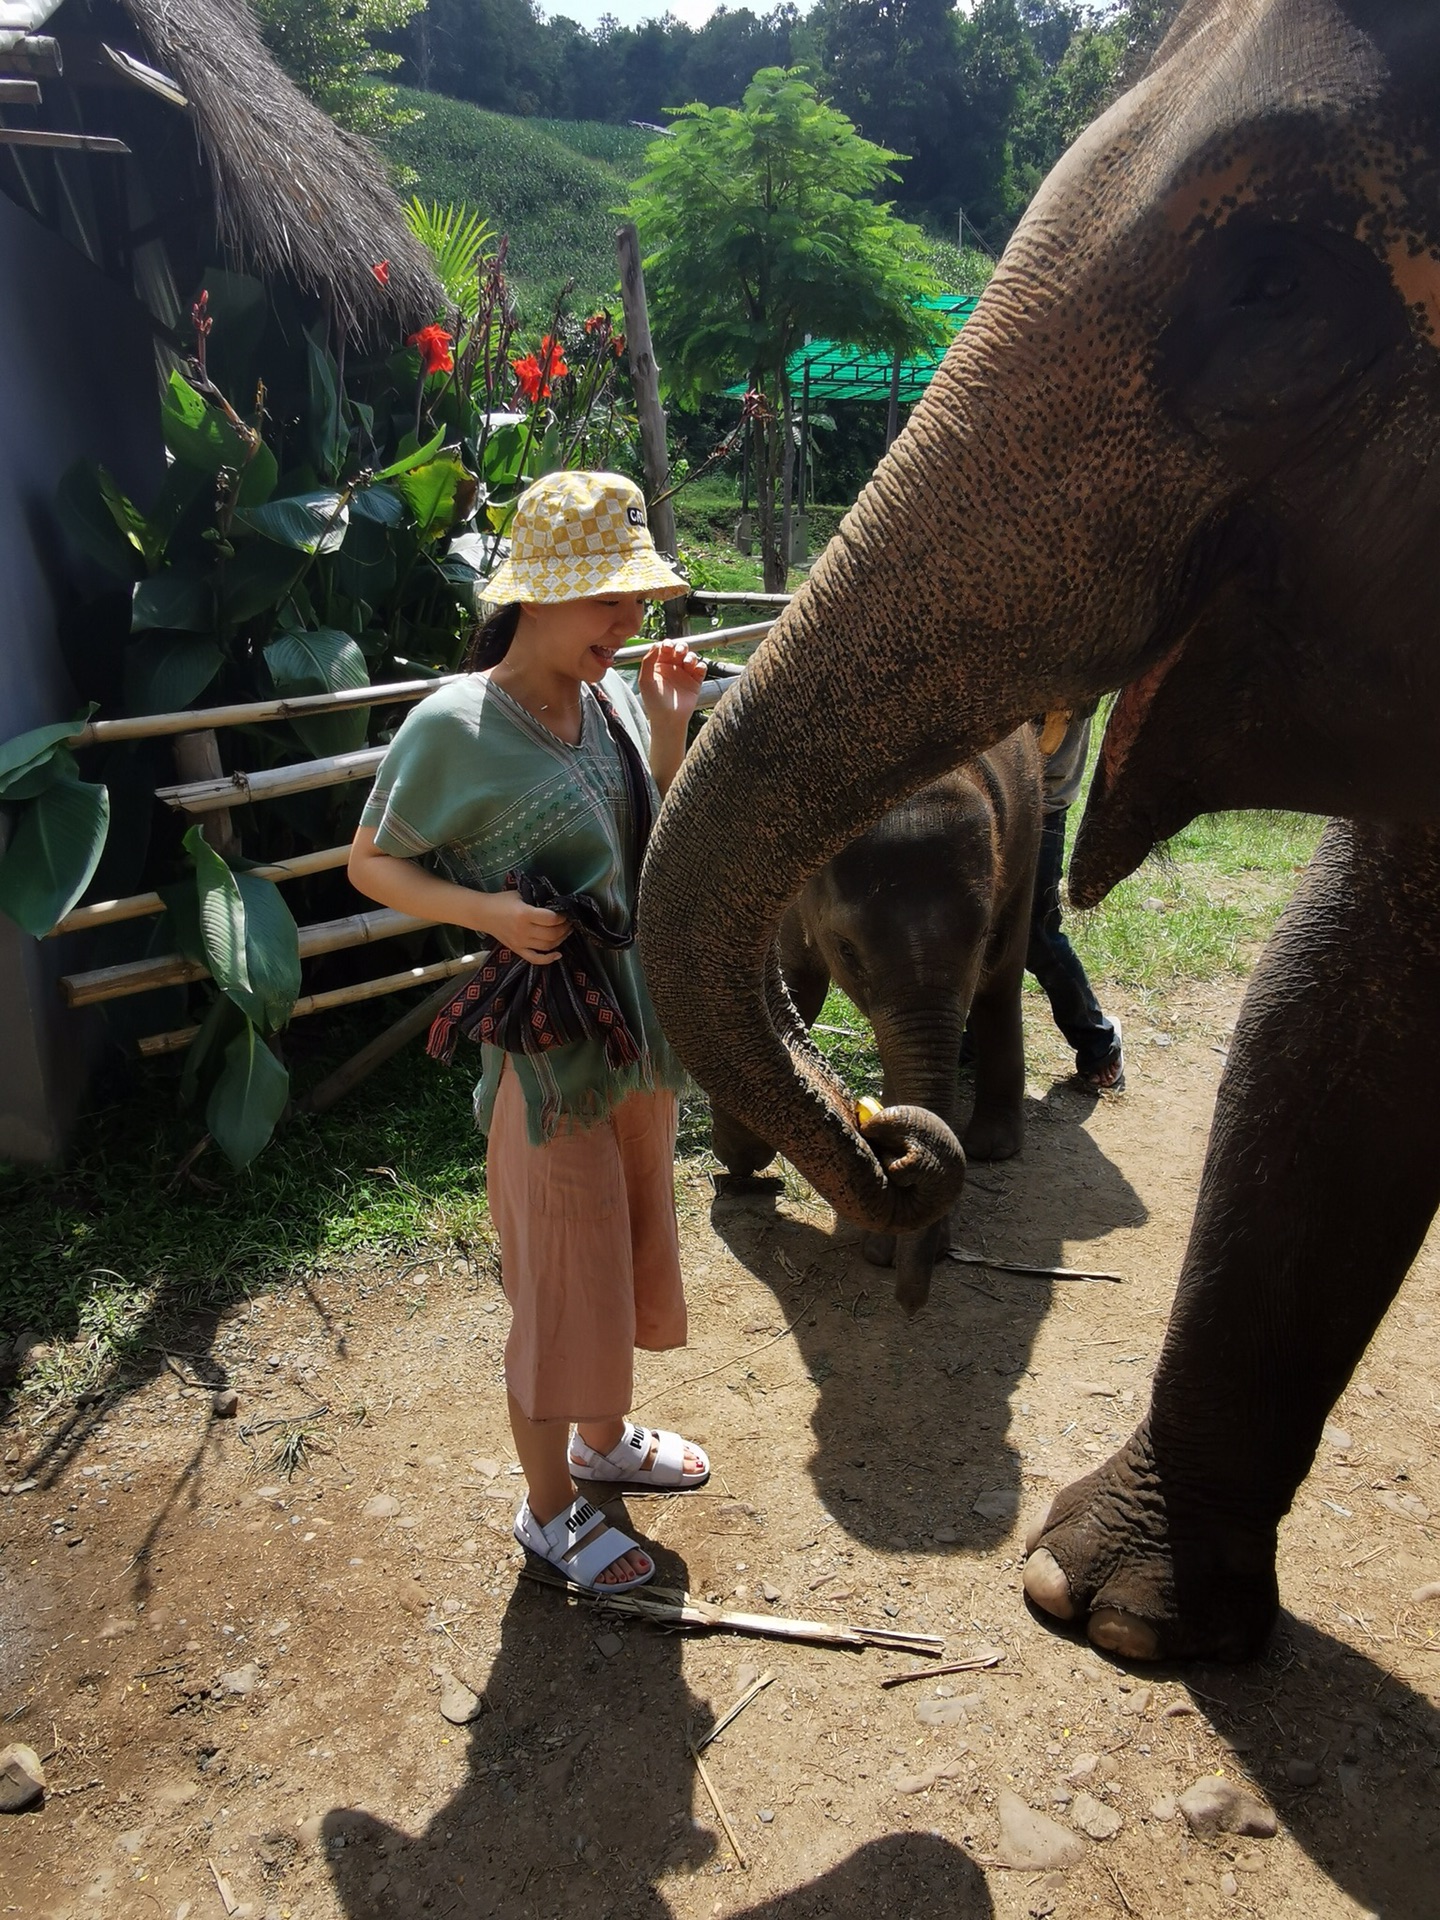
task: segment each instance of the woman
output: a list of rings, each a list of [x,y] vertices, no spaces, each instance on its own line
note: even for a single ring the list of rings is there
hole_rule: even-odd
[[[515,1523],[515,1538],[578,1585],[622,1591],[653,1577],[652,1559],[576,1493],[575,1481],[621,1481],[680,1488],[702,1485],[710,1465],[698,1446],[628,1422],[635,1345],[655,1351],[682,1345],[687,1335],[673,1192],[676,1099],[684,1074],[657,1025],[631,936],[643,839],[653,807],[678,770],[704,667],[681,641],[660,642],[642,662],[637,699],[611,667],[617,649],[641,630],[644,600],[684,594],[685,584],[654,550],[639,489],[614,473],[555,472],[536,482],[516,505],[509,559],[487,583],[486,596],[501,608],[477,633],[467,676],[427,698],[404,722],[382,763],[349,859],[350,878],[361,893],[408,914],[469,929],[495,943],[489,963],[451,1007],[493,992],[496,966],[561,967],[577,1018],[590,1017],[595,1030],[549,1045],[545,1007],[534,991],[507,1025],[493,997],[478,1022],[484,1068],[475,1099],[477,1124],[489,1135],[487,1187],[513,1319],[505,1354],[508,1410],[528,1494]],[[534,902],[536,897],[569,899],[570,914]],[[418,864],[434,854],[440,873]]]

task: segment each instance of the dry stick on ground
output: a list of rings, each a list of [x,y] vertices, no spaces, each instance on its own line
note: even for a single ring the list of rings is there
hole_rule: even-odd
[[[744,1693],[726,1713],[722,1715],[698,1741],[693,1743],[693,1749],[698,1754],[715,1739],[775,1678],[774,1673],[766,1670]]]
[[[818,1287],[813,1290],[793,1319],[775,1335],[755,1348],[734,1356],[697,1376],[693,1376],[680,1382],[679,1387],[685,1388],[712,1377],[732,1366],[751,1359],[782,1339],[797,1326],[822,1289]],[[631,1409],[632,1414],[675,1389],[666,1387],[649,1396]]]
[[[1030,1277],[1100,1281],[1123,1284],[1124,1276],[1111,1272],[1007,1262],[951,1248],[945,1256],[952,1262]]]
[[[716,1790],[693,1742],[687,1742],[689,1752],[742,1871],[748,1871],[748,1860],[740,1845]]]
[[[1004,1656],[998,1652],[952,1663],[923,1668],[885,1677],[879,1683],[882,1688],[889,1689],[913,1682],[966,1672],[991,1668],[999,1664]]]

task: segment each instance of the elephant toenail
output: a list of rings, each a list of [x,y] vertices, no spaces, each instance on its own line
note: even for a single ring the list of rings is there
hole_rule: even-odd
[[[1154,1661],[1161,1657],[1160,1641],[1156,1630],[1145,1622],[1119,1609],[1101,1606],[1092,1613],[1088,1625],[1088,1635],[1094,1645],[1121,1658],[1143,1661]]]
[[[1028,1529],[1025,1538],[1025,1551],[1027,1555],[1034,1553],[1049,1524],[1049,1508],[1045,1513],[1034,1521]]]
[[[1068,1579],[1048,1550],[1043,1548],[1030,1554],[1025,1564],[1023,1578],[1025,1592],[1035,1605],[1057,1619],[1068,1621],[1075,1617],[1075,1608],[1071,1597]]]

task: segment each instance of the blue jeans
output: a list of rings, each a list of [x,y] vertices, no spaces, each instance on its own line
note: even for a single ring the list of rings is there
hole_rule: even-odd
[[[1044,815],[1036,875],[1026,965],[1047,995],[1055,1023],[1075,1053],[1078,1073],[1094,1072],[1120,1055],[1120,1032],[1099,1006],[1082,965],[1062,927],[1061,887],[1068,809]]]

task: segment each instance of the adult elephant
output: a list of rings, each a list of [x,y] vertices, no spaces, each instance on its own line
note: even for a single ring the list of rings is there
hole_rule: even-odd
[[[857,1130],[849,1097],[805,1045],[767,959],[777,921],[804,877],[899,797],[1035,715],[1123,685],[1077,856],[1077,894],[1093,900],[1163,835],[1204,809],[1287,805],[1339,816],[1252,981],[1224,1075],[1193,1231],[1146,1421],[1113,1460],[1057,1498],[1025,1569],[1026,1591],[1054,1617],[1085,1619],[1095,1643],[1130,1657],[1244,1657],[1258,1649],[1276,1612],[1275,1530],[1314,1454],[1325,1415],[1398,1287],[1440,1199],[1440,598],[1440,11],[1427,0],[1189,0],[1144,79],[1075,145],[1038,194],[977,310],[914,416],[736,692],[720,707],[662,812],[643,887],[641,933],[660,1014],[695,1075],[732,1111],[768,1133],[842,1213],[876,1230],[916,1227],[949,1206],[962,1156],[942,1124],[904,1109]],[[731,831],[740,792],[748,830]]]

